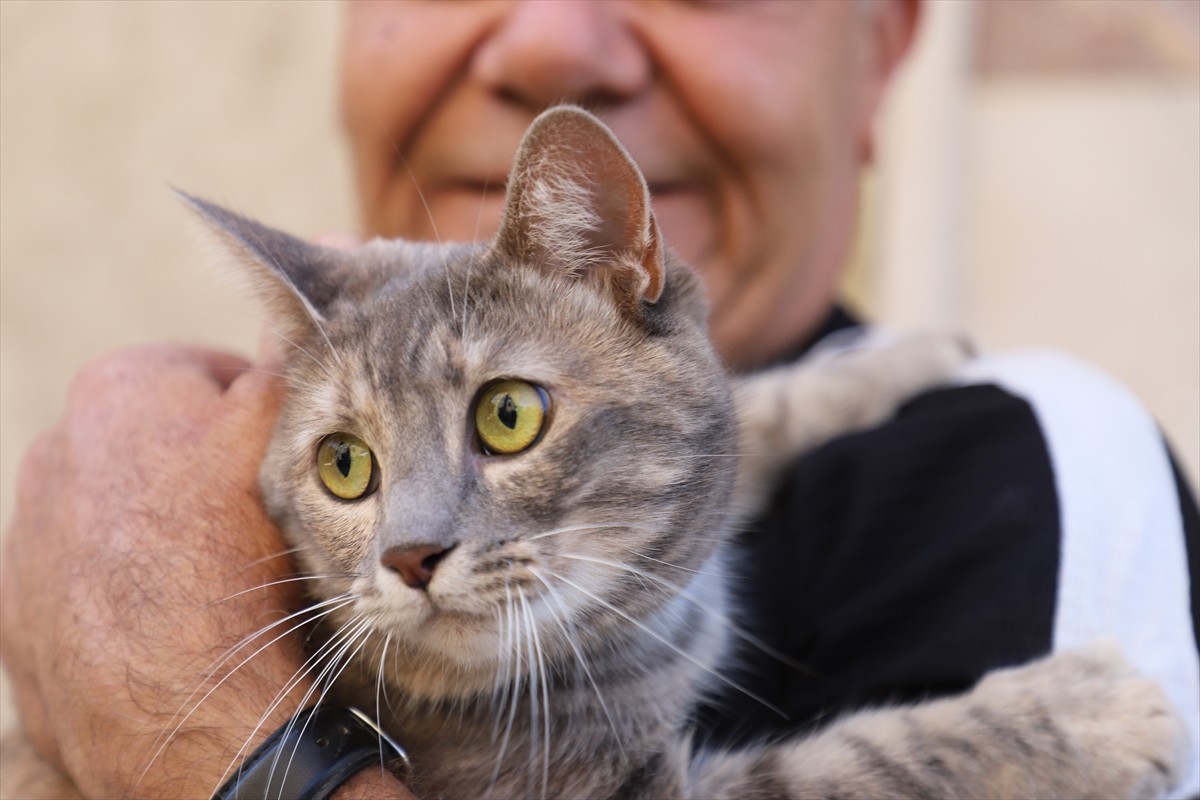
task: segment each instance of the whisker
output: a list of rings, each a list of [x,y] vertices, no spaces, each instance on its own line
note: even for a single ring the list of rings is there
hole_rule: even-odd
[[[240,374],[253,373],[274,376],[282,379],[287,382],[292,377],[284,373],[277,372],[259,367],[250,366],[238,367],[233,370]]]
[[[435,218],[428,203],[427,198],[409,164],[397,147],[396,154],[401,164],[404,168],[413,184],[434,233],[435,240],[439,245],[443,243],[438,229]]]
[[[633,625],[715,678],[779,715],[784,719],[788,718],[787,714],[770,702],[705,664],[670,641],[640,621],[564,576],[548,571],[548,575],[565,583]]]
[[[611,523],[602,523],[576,526],[557,529],[540,533],[526,538],[526,541],[533,541],[556,535],[587,530],[608,529],[640,529],[647,530],[649,526],[631,524]]]
[[[659,564],[681,572],[689,572],[695,575],[714,576],[715,572],[707,572],[703,570],[695,570],[688,566],[680,566],[664,560],[655,558],[650,555],[638,552],[628,547],[622,547],[623,551],[639,558]]]
[[[161,736],[162,742],[151,756],[135,785],[139,785],[152,765],[195,712],[228,680],[255,657],[274,644],[299,629],[321,617],[336,611],[354,600],[342,597],[311,606],[290,615],[244,638],[214,665],[193,691],[184,700],[180,707],[180,712],[213,676],[220,667],[232,658],[240,650],[254,640],[286,622],[323,606],[334,606],[304,620],[264,644],[240,662],[204,694],[179,721],[165,737]]]
[[[457,317],[457,313],[455,305],[454,292],[450,271],[446,269],[449,257],[447,253],[443,253],[441,259],[441,264],[440,266],[446,277],[447,290],[447,294],[450,304],[450,319]]]
[[[385,132],[392,145],[396,158],[405,170],[416,192],[432,230],[437,243],[442,245],[442,239],[434,216],[425,194],[413,170],[401,151],[399,145],[389,133]],[[446,276],[448,295],[451,307],[451,318],[458,316],[455,308],[454,293],[448,270]]]
[[[753,452],[749,451],[741,451],[734,453],[702,453],[696,454],[656,455],[656,459],[665,461],[678,460],[715,459],[726,458],[738,459],[751,458],[763,458],[774,457],[779,454],[775,452],[757,451]]]
[[[491,742],[495,744],[499,734],[501,722],[507,705],[512,662],[511,651],[512,625],[511,592],[506,575],[506,599],[503,609],[497,608],[497,637],[498,667],[493,686],[493,703],[497,708],[497,714],[493,722]]]
[[[518,585],[518,599],[520,603],[520,613],[527,626],[526,630],[531,633],[523,640],[527,650],[530,677],[528,694],[530,714],[528,744],[527,790],[526,795],[531,796],[536,782],[536,762],[535,757],[538,735],[537,717],[539,708],[537,660],[533,657],[532,622],[528,616],[528,608],[521,590]]]
[[[607,566],[628,572],[644,580],[650,580],[684,598],[726,625],[730,631],[764,653],[797,670],[809,675],[815,675],[815,671],[778,650],[744,629],[725,613],[716,609],[699,599],[685,587],[623,563],[592,557],[573,554],[561,553],[561,557]],[[697,573],[710,575],[713,573]]]
[[[329,365],[307,349],[291,339],[272,326],[268,327],[270,333],[276,337],[310,359],[323,373],[332,378],[333,374],[329,367]]]
[[[231,600],[249,593],[275,586],[296,582],[325,579],[339,577],[338,575],[302,575],[268,582],[248,588],[222,598],[211,601],[204,607],[210,607]]]
[[[722,574],[686,567],[652,557],[636,551],[630,548],[621,548],[631,554],[638,557],[661,565],[669,568],[701,576],[717,577],[721,577]]]
[[[531,565],[528,569],[545,587],[549,595],[563,613],[561,619],[555,617],[563,631],[565,637],[594,692],[613,733],[613,738],[623,759],[627,758],[622,742],[623,738],[605,701],[603,695],[577,642],[577,636],[574,630],[574,624],[569,613],[554,586]]]
[[[217,670],[240,650],[254,640],[272,629],[304,614],[323,608],[328,608],[320,614],[305,620],[288,631],[288,633],[296,631],[320,617],[339,609],[349,602],[353,602],[357,598],[352,595],[341,595],[327,600],[311,604],[300,610],[286,616],[252,634],[248,635],[227,651],[226,655],[217,661],[205,679],[210,678]]]
[[[397,709],[390,697],[388,693],[388,683],[385,679],[382,684],[383,700],[389,713],[393,718],[398,714]],[[393,665],[392,670],[394,675],[399,668],[399,658],[400,648],[397,643],[397,646],[392,648],[393,651],[392,660]],[[385,658],[389,647],[393,644],[392,640],[393,632],[389,631],[387,635],[383,651]],[[381,659],[381,664],[385,663],[385,659]]]
[[[681,460],[702,459],[725,458],[741,458],[747,455],[753,455],[745,453],[702,453],[698,454],[657,455],[655,460]]]
[[[501,741],[491,781],[491,786],[495,787],[506,753],[515,719],[518,702],[518,696],[522,671],[522,650],[521,643],[517,640],[521,638],[520,618],[512,607],[512,596],[511,589],[506,581],[506,600],[510,617],[510,626],[513,633],[512,652],[515,656],[515,667],[512,674],[511,689],[507,689],[511,694],[511,699],[505,731]]]
[[[550,740],[550,706],[548,696],[548,674],[546,668],[541,644],[531,607],[526,598],[522,588],[518,586],[518,592],[530,626],[533,648],[536,653],[541,686],[542,700],[541,713],[543,721],[543,730],[542,743],[544,753],[542,775],[542,798],[546,796],[549,784]],[[536,712],[533,720],[536,727]],[[533,758],[531,747],[531,759]]]
[[[386,692],[383,678],[387,649],[391,641],[392,633],[389,631],[386,636],[380,654],[379,664],[376,682],[376,717],[377,721],[383,718],[381,703],[381,694],[386,701]],[[379,746],[380,766],[382,772],[385,768],[385,761],[382,737],[378,742]]]
[[[268,555],[250,562],[243,567],[243,570],[253,567],[274,559],[296,554],[305,548],[297,546],[285,549]]]
[[[345,367],[325,330],[318,313],[309,306],[308,301],[304,301],[305,308],[312,312],[307,315],[324,340],[331,354],[341,367]],[[269,248],[264,247],[262,241],[257,235],[248,232],[249,237],[254,239],[258,251],[262,257],[269,261],[279,275],[288,276],[289,274],[277,260],[272,256]],[[327,367],[313,357],[314,361],[325,370]],[[298,349],[304,350],[293,342],[289,342]],[[275,332],[282,339],[288,341],[286,337]]]
[[[482,212],[486,199],[488,190],[490,185],[490,177],[485,177],[480,195],[480,200],[477,209],[477,213],[474,232],[472,237],[472,241],[479,241],[479,231],[481,226]]]
[[[317,704],[321,703],[338,678],[351,663],[369,637],[370,619],[363,618],[338,652],[330,659],[329,663],[318,676],[316,681],[305,694],[300,707],[306,708],[312,695],[320,686]],[[271,786],[274,773],[279,759],[283,755],[281,751],[276,753],[271,769],[268,774],[267,787]],[[285,784],[297,750],[293,749],[284,770],[282,782]],[[300,730],[301,738],[311,720],[311,715],[304,722]],[[346,654],[360,636],[364,636],[362,640],[350,655]],[[290,735],[295,719],[285,729],[284,738]],[[339,662],[343,662],[331,679],[327,677]]]
[[[275,698],[268,705],[244,743],[231,760],[219,780],[223,782],[236,764],[240,764],[246,751],[257,733],[274,711],[311,670],[314,665],[331,653],[346,634],[347,629],[356,624],[358,617],[353,616],[339,627],[320,648],[299,667],[281,689],[277,691]],[[306,702],[312,691],[311,687],[301,700],[297,712],[305,707]],[[295,719],[293,714],[286,731],[290,731]]]
[[[469,292],[471,278],[476,259],[473,255],[467,266],[467,273],[463,293],[463,304],[462,323],[461,327],[463,340],[466,341],[467,335]],[[482,217],[482,212],[486,198],[490,179],[485,178],[479,204],[477,208],[477,214],[472,241],[478,241]]]

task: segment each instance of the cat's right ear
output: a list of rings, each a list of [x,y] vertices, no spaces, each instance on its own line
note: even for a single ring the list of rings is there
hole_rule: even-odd
[[[242,267],[255,292],[266,307],[271,324],[284,336],[296,342],[321,329],[341,288],[342,259],[340,250],[311,244],[197,197],[175,190],[176,194],[203,220]]]
[[[576,106],[554,106],[537,117],[525,134],[510,172],[505,209],[496,241],[499,248],[510,258],[547,267],[552,271],[596,279],[607,285],[617,301],[634,316],[640,315],[643,304],[655,304],[663,293],[666,271],[662,238],[651,210],[651,197],[646,181],[633,159],[612,133],[598,118]]]

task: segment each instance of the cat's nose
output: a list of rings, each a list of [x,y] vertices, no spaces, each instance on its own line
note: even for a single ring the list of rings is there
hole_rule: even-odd
[[[394,546],[383,552],[380,559],[383,565],[399,574],[405,584],[415,589],[424,590],[432,579],[434,570],[438,564],[452,548],[446,548],[435,545]]]

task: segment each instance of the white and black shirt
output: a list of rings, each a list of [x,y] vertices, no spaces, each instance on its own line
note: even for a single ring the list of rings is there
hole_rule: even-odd
[[[1152,418],[1127,390],[1095,369],[1061,354],[1045,351],[979,358],[968,367],[962,384],[917,396],[884,425],[832,441],[793,464],[766,514],[741,536],[735,591],[741,599],[737,623],[808,668],[803,672],[748,646],[733,680],[784,710],[788,719],[727,689],[698,713],[703,740],[725,745],[807,730],[840,713],[865,706],[917,700],[968,689],[986,672],[1106,636],[1118,638],[1139,670],[1160,680],[1188,722],[1193,742],[1200,741],[1200,670],[1197,622],[1200,612],[1200,520],[1195,499]],[[1193,796],[1200,790],[1200,755],[1178,795]],[[822,333],[853,327],[854,321],[838,310]]]

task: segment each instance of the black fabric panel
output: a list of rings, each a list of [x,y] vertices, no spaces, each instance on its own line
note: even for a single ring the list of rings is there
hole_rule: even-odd
[[[1197,507],[1197,501],[1175,457],[1171,454],[1171,464],[1180,505],[1184,538],[1185,540],[1189,575],[1191,579],[1190,591],[1191,603],[1191,615],[1194,635],[1200,648],[1200,512]]]
[[[734,680],[786,711],[787,720],[731,689],[722,689],[711,704],[700,709],[698,743],[731,746],[751,739],[796,733],[835,713],[893,701],[918,699],[967,689],[986,671],[1042,655],[1050,650],[1060,551],[1059,509],[1046,443],[1027,402],[991,384],[940,390],[917,397],[882,427],[833,441],[794,464],[765,517],[740,537],[740,563],[731,566],[740,598],[739,624],[806,666],[802,672],[748,646]]]

